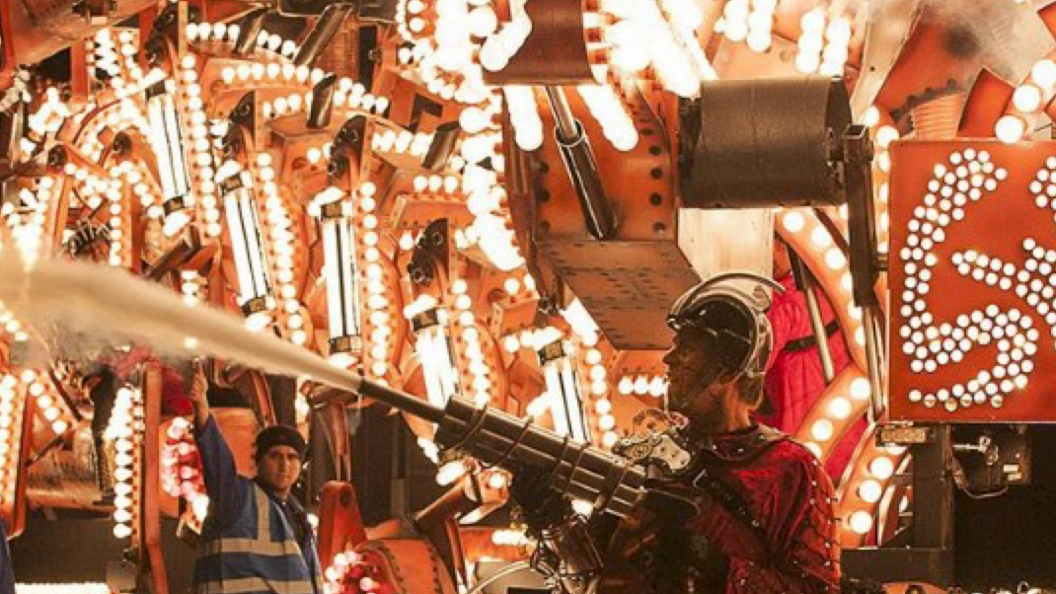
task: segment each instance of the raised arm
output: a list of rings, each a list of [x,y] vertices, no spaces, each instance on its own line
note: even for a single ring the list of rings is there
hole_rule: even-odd
[[[194,376],[189,395],[194,410],[195,424],[195,436],[202,463],[203,478],[210,500],[209,515],[214,521],[222,523],[233,520],[250,494],[248,482],[238,475],[231,450],[220,432],[217,423],[211,415],[207,397],[208,384],[200,364],[196,362],[194,366]]]

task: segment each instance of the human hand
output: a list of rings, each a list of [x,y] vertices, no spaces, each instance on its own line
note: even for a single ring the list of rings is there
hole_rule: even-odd
[[[196,426],[200,429],[204,427],[209,415],[209,407],[207,395],[208,391],[208,381],[206,378],[201,361],[196,359],[192,364],[193,374],[190,388],[188,392],[188,397],[194,408]]]
[[[520,507],[520,516],[531,532],[538,533],[559,523],[572,513],[571,506],[568,500],[560,493],[552,488],[550,473],[531,467],[526,467],[516,471],[509,487],[510,498]]]

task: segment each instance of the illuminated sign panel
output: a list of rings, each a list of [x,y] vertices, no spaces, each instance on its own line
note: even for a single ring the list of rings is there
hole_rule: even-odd
[[[890,303],[890,407],[892,420],[968,422],[981,421],[1056,421],[1056,218],[1056,141],[1005,145],[993,140],[962,140],[902,142],[892,146],[891,202]]]

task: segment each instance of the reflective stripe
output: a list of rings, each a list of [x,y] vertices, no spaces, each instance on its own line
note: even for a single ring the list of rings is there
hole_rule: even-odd
[[[253,489],[257,511],[257,539],[261,541],[266,542],[271,540],[270,527],[270,501],[263,489],[253,483]]]
[[[241,536],[205,540],[202,545],[195,571],[196,594],[314,594],[315,564],[305,558],[300,546],[293,538],[294,532],[279,504],[273,504],[266,492],[257,485],[251,483],[256,513],[256,529],[233,530]],[[271,515],[279,513],[279,541],[274,540],[271,531]],[[239,523],[246,528],[253,515],[249,508],[243,507]],[[248,533],[256,536],[242,536]],[[268,579],[273,575],[278,579]]]
[[[263,579],[256,577],[225,580],[218,582],[208,582],[200,585],[196,588],[197,594],[212,594],[216,593],[231,594],[248,594],[264,592],[273,592],[277,594],[313,594],[313,588],[311,583],[307,581],[294,581],[288,582]]]
[[[246,538],[222,538],[206,542],[202,548],[202,556],[215,555],[225,553],[251,553],[263,556],[295,556],[303,560],[303,556],[295,543],[284,542],[264,541]]]

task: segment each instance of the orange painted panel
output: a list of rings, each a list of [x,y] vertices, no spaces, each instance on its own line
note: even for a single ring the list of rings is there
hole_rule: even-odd
[[[994,140],[959,139],[952,141],[897,142],[892,149],[890,293],[890,408],[892,420],[963,422],[995,421],[1056,422],[1056,343],[1056,218],[1056,141],[1006,145]]]

